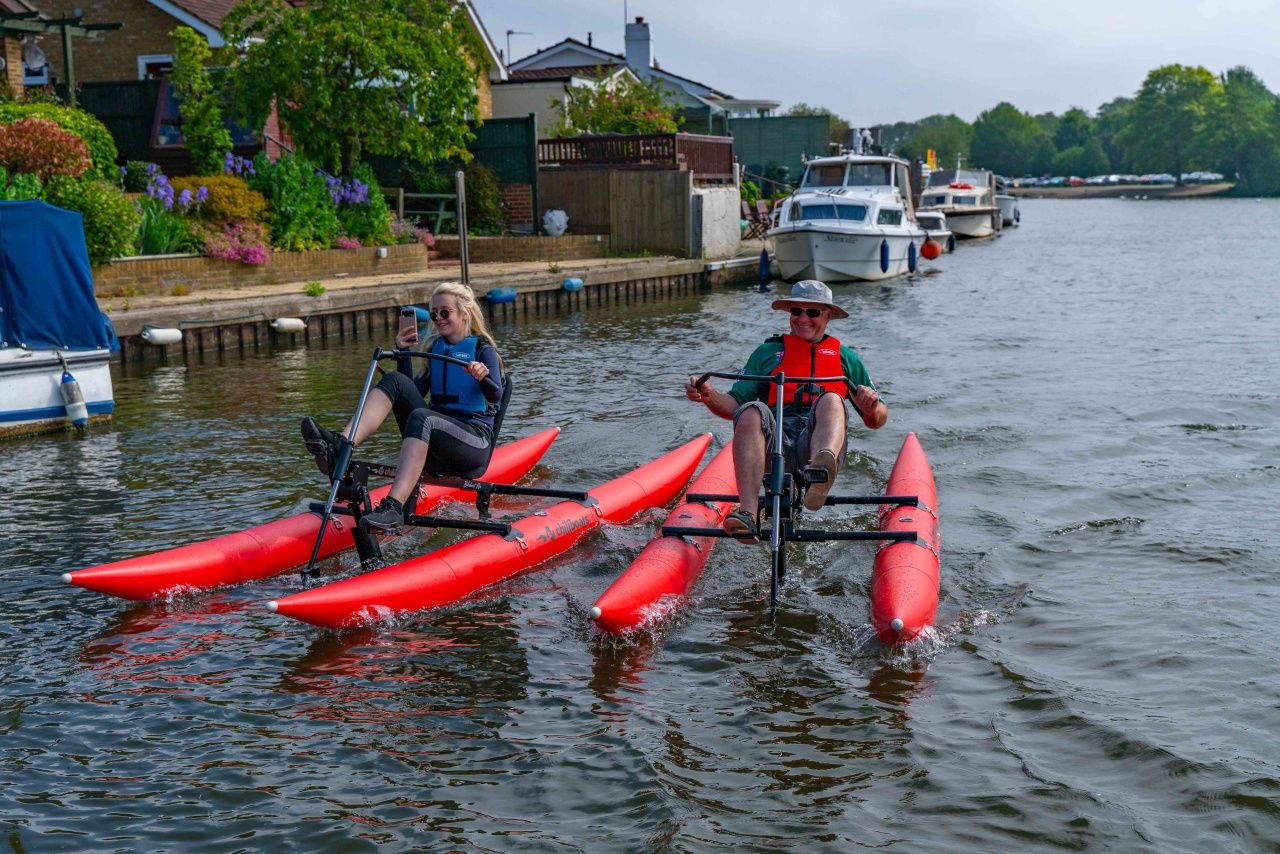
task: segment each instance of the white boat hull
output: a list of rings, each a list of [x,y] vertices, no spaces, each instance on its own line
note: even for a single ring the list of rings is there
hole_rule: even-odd
[[[815,279],[825,282],[842,281],[876,281],[913,272],[910,268],[910,246],[923,238],[923,233],[915,237],[910,235],[850,234],[811,228],[776,229],[769,234],[780,277],[788,281]],[[881,265],[881,243],[886,241],[889,246],[889,262],[886,268]]]
[[[20,348],[0,348],[0,436],[36,433],[60,429],[69,426],[61,391],[62,366],[55,350],[27,350]],[[110,351],[104,348],[91,351],[63,351],[69,370],[79,385],[91,420],[108,419],[115,408],[109,364]]]
[[[995,232],[995,217],[999,216],[997,207],[973,212],[954,212],[950,210],[946,211],[948,229],[959,239],[979,239],[991,237]]]
[[[995,199],[1000,209],[1003,226],[1015,226],[1019,224],[1020,220],[1020,212],[1018,204],[1018,197],[1005,194],[996,194]]]

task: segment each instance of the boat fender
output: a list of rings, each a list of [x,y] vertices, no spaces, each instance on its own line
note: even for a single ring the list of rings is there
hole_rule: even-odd
[[[763,248],[761,252],[759,260],[758,274],[760,283],[768,283],[772,277],[771,275],[769,254],[767,248]]]
[[[890,252],[887,240],[882,239],[882,242],[880,248],[880,266],[883,273],[887,273],[889,268],[890,258]]]
[[[179,343],[184,335],[180,329],[156,327],[149,325],[144,325],[140,335],[143,340],[154,345],[161,346]]]
[[[306,323],[300,318],[288,317],[281,317],[271,321],[270,325],[275,331],[283,333],[295,333],[305,331],[306,327]]]
[[[63,370],[60,382],[60,390],[68,420],[78,428],[83,428],[88,422],[88,410],[80,386],[72,374],[67,370],[65,360],[63,360]]]
[[[573,277],[572,278],[568,278],[563,281],[563,289],[567,292],[573,293],[582,289],[584,283],[581,278]]]
[[[956,240],[953,234],[948,237],[947,250],[949,252],[954,252],[956,244]]]
[[[510,303],[514,302],[516,298],[516,292],[514,288],[493,288],[486,292],[485,298],[490,304]]]
[[[908,249],[908,272],[915,273],[917,266],[917,251],[914,242],[910,242]]]
[[[931,239],[925,241],[919,253],[927,260],[936,260],[940,255],[942,250],[940,245]]]

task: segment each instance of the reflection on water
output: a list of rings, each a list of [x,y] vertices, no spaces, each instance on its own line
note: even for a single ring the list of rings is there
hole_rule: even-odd
[[[5,500],[0,502],[0,650],[1,816],[10,848],[239,849],[626,850],[936,848],[1152,850],[1274,850],[1280,843],[1273,664],[1280,614],[1273,597],[1280,367],[1272,342],[1280,325],[1280,295],[1255,282],[1280,231],[1280,204],[1027,201],[1022,228],[939,259],[936,275],[835,290],[851,316],[831,330],[861,353],[892,411],[884,431],[853,433],[841,491],[878,490],[907,429],[917,432],[936,469],[944,540],[940,624],[925,644],[886,649],[867,624],[870,544],[804,544],[792,557],[776,620],[768,620],[768,553],[735,544],[718,545],[697,588],[642,631],[616,640],[592,632],[586,610],[654,533],[662,515],[594,533],[570,554],[457,606],[357,632],[324,633],[270,614],[261,604],[301,585],[296,574],[145,606],[122,603],[59,583],[61,572],[227,533],[296,512],[324,488],[297,435],[303,414],[339,425],[351,412],[375,339],[360,338],[118,370],[116,419],[79,440],[70,434],[0,443]],[[506,428],[512,436],[563,426],[537,477],[544,484],[592,486],[711,428],[722,443],[730,428],[684,400],[679,386],[690,372],[738,369],[755,342],[782,328],[766,294],[751,284],[674,299],[499,323],[496,333],[518,385]],[[872,524],[865,511],[829,507],[822,522],[848,531]],[[387,548],[403,558],[453,540],[443,535],[404,537]],[[386,431],[365,447],[390,458],[397,438]],[[538,503],[508,502],[503,512],[525,514]],[[1249,299],[1222,299],[1247,284]]]

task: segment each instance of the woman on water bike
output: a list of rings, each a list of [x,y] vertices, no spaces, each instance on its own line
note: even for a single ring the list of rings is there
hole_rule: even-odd
[[[436,286],[430,300],[431,331],[426,351],[466,361],[468,366],[426,358],[424,373],[413,379],[411,357],[400,357],[396,371],[387,373],[370,393],[358,425],[347,424],[340,433],[357,445],[378,429],[389,414],[394,413],[403,438],[399,454],[397,473],[389,492],[373,512],[360,518],[361,525],[386,531],[398,531],[403,523],[406,505],[425,468],[433,474],[476,477],[484,472],[496,438],[493,429],[503,382],[502,362],[471,287],[450,281]],[[318,457],[336,458],[340,437],[307,416],[300,427],[308,449]],[[413,349],[418,342],[417,324],[401,328],[395,341],[398,349]],[[497,385],[481,384],[488,377]]]

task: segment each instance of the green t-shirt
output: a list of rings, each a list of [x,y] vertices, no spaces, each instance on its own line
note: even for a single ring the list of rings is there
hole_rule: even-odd
[[[755,349],[747,361],[741,373],[759,376],[768,375],[777,368],[783,358],[784,346],[781,338],[768,340]],[[859,357],[850,347],[840,344],[840,356],[844,375],[854,384],[876,388]],[[734,383],[729,392],[741,405],[754,400],[768,401],[768,386],[756,382],[741,380]],[[793,405],[785,404],[783,414],[792,414]]]

